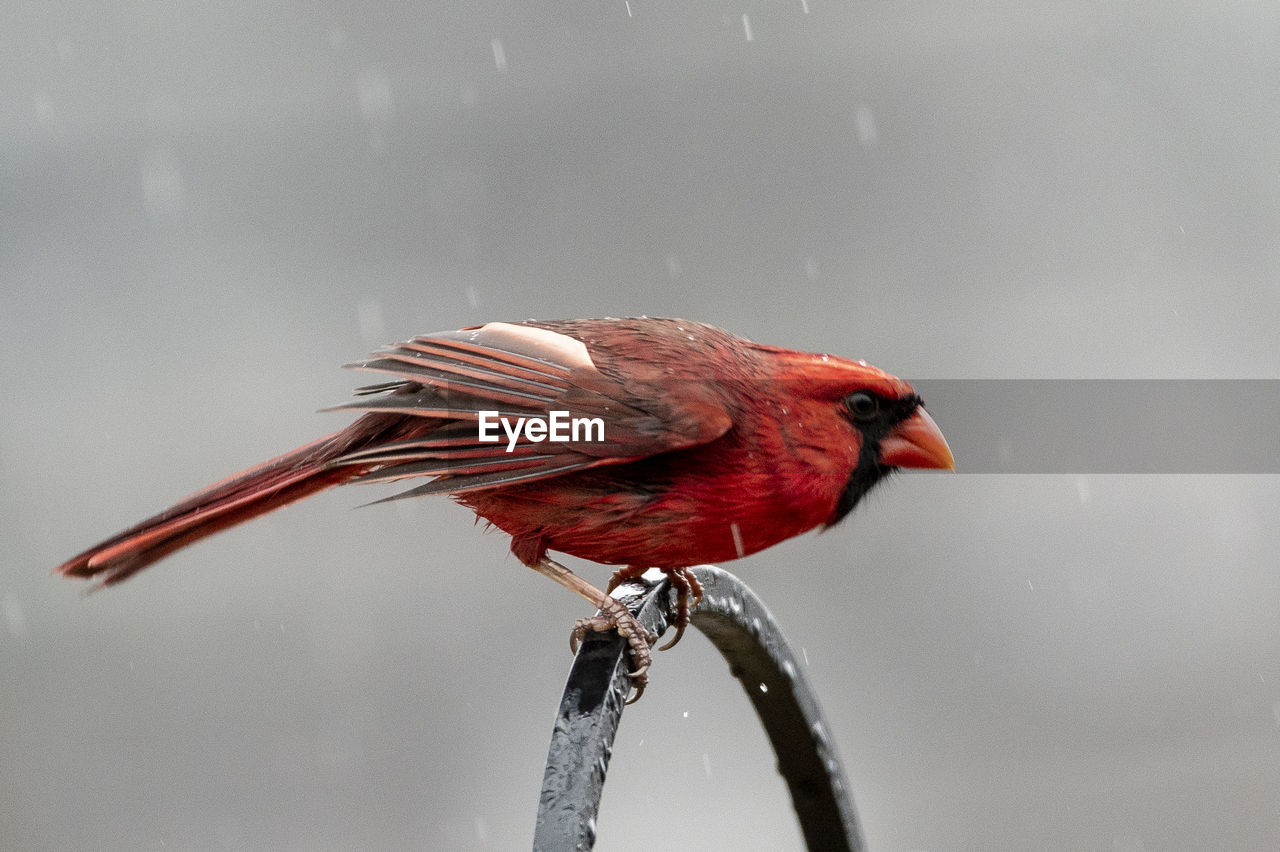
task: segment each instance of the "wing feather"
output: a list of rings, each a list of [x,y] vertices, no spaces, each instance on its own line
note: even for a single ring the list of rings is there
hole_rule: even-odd
[[[398,348],[472,365],[491,373],[502,373],[517,379],[562,387],[569,385],[567,378],[572,369],[562,365],[516,355],[509,352],[499,353],[469,344],[426,337],[420,337],[402,344]]]
[[[528,470],[502,470],[461,477],[443,477],[376,501],[370,505],[412,497],[446,494],[454,496],[518,484],[523,484],[555,477],[595,466],[600,463],[594,460],[585,462],[566,462],[557,466]]]
[[[519,405],[544,405],[556,399],[563,390],[540,385],[527,384],[500,373],[490,373],[468,369],[462,366],[433,360],[425,356],[391,351],[371,360],[345,365],[350,368],[391,374],[410,382],[431,386],[446,391],[459,389],[493,401]]]
[[[423,419],[424,430],[403,439],[361,448],[330,461],[329,466],[359,466],[366,471],[352,482],[383,482],[415,477],[434,477],[432,481],[398,496],[444,493],[458,494],[544,479],[600,465],[617,464],[714,440],[731,426],[732,417],[709,391],[686,400],[683,395],[664,394],[644,369],[646,380],[628,380],[628,365],[612,357],[607,374],[598,368],[585,344],[575,336],[532,325],[492,323],[475,328],[422,336],[386,348],[348,367],[391,375],[394,380],[360,389],[362,397],[331,409],[397,413]],[[531,442],[522,431],[513,445],[505,433],[498,442],[481,441],[476,423],[482,410],[504,418],[547,419],[552,411],[566,411],[571,418],[599,418],[604,426],[603,441]]]

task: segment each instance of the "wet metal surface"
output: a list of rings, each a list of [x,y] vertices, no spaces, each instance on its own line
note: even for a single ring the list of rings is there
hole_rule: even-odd
[[[736,577],[710,565],[693,569],[705,592],[691,620],[724,656],[756,710],[778,758],[778,768],[787,783],[808,847],[812,850],[862,850],[862,838],[843,770],[812,690],[778,626],[761,600]],[[625,641],[612,632],[587,638],[575,660],[560,705],[549,748],[534,839],[534,850],[591,849],[597,836],[596,816],[617,728],[630,686]],[[665,580],[653,585],[637,582],[622,587],[623,598],[644,626],[660,635],[665,629],[673,591]]]

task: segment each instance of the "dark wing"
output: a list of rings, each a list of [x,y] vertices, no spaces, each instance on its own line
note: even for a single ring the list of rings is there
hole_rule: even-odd
[[[423,336],[385,349],[350,367],[393,375],[395,380],[360,389],[361,398],[336,408],[407,415],[439,423],[410,438],[382,443],[344,454],[330,463],[334,466],[356,465],[369,470],[353,482],[380,482],[412,477],[435,477],[432,481],[387,499],[441,493],[458,494],[543,479],[591,467],[621,463],[710,441],[729,430],[732,415],[711,391],[663,393],[661,386],[644,378],[628,382],[625,360],[612,357],[608,376],[599,370],[586,346],[575,337],[532,325],[491,323],[480,327]],[[478,420],[482,411],[496,412],[498,417],[547,419],[552,411],[564,411],[566,420],[598,421],[603,429],[580,430],[578,441],[530,441],[523,432],[513,448],[501,427],[497,442],[481,442]]]

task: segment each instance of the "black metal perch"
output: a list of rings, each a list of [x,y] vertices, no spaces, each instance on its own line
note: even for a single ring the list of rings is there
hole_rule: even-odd
[[[704,633],[727,660],[755,708],[777,756],[779,772],[786,781],[809,850],[863,850],[864,846],[843,770],[812,690],[773,618],[761,600],[735,576],[711,565],[693,568],[705,594],[692,615],[691,623]],[[596,816],[614,740],[630,685],[626,644],[615,632],[588,636],[574,661],[556,718],[546,764],[533,845],[534,850],[591,850],[596,838]],[[672,592],[669,582],[634,582],[622,587],[620,596],[646,628],[660,635],[667,628]]]

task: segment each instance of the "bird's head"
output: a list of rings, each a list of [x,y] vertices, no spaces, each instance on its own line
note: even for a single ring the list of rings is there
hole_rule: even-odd
[[[834,412],[838,424],[845,425],[856,434],[856,460],[833,511],[823,525],[828,528],[842,520],[877,482],[899,468],[954,470],[954,458],[941,430],[924,408],[922,400],[909,383],[867,363],[829,355],[804,353],[761,346],[773,356],[780,368],[779,377],[808,399],[821,402]]]

